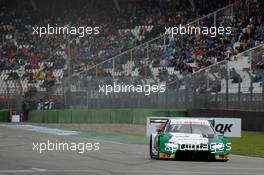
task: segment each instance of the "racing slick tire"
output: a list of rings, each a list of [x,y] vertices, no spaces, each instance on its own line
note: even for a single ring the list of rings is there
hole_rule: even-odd
[[[157,149],[157,155],[153,154],[152,147],[153,144],[151,143],[153,142],[152,139],[152,135],[150,136],[149,147],[149,154],[151,159],[159,159],[159,152]]]

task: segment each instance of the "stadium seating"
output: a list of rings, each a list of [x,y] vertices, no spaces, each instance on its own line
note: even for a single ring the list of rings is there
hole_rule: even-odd
[[[13,92],[21,90],[20,85],[23,93],[35,88],[37,91],[47,91],[52,88],[55,84],[62,84],[62,80],[67,79],[69,72],[73,77],[84,75],[88,79],[95,75],[95,69],[88,69],[102,62],[129,49],[137,51],[132,60],[128,58],[121,61],[119,66],[115,67],[107,62],[103,64],[103,68],[99,70],[98,76],[109,76],[116,78],[125,76],[140,77],[146,77],[147,82],[152,82],[169,81],[175,77],[179,77],[183,76],[182,74],[195,72],[221,61],[227,58],[232,59],[238,53],[260,44],[264,42],[263,28],[264,22],[262,10],[257,8],[252,14],[248,14],[240,18],[231,19],[232,17],[225,14],[217,18],[217,24],[231,24],[236,29],[232,35],[223,37],[219,35],[215,38],[200,36],[184,36],[184,44],[182,49],[175,45],[177,38],[164,37],[165,47],[163,42],[149,44],[150,52],[149,58],[145,56],[144,50],[146,46],[145,42],[163,33],[166,25],[176,25],[180,23],[187,23],[205,14],[223,7],[228,4],[224,1],[208,11],[198,3],[195,15],[189,15],[190,10],[185,3],[178,6],[179,13],[175,14],[173,8],[166,8],[170,3],[162,7],[148,3],[138,4],[134,15],[132,15],[131,9],[124,7],[124,12],[119,12],[107,10],[100,12],[104,18],[96,17],[93,19],[89,18],[89,10],[94,11],[89,7],[80,7],[73,12],[69,19],[61,22],[59,17],[45,19],[38,23],[31,19],[24,20],[20,15],[15,16],[13,23],[8,23],[12,15],[12,10],[3,5],[1,10],[4,12],[3,21],[0,30],[3,35],[4,41],[0,45],[0,79],[1,93],[7,93],[8,88]],[[49,23],[65,24],[70,21],[77,21],[75,25],[90,24],[94,24],[104,28],[109,28],[109,31],[104,31],[97,37],[85,38],[57,36],[43,37],[31,36],[31,30],[34,25],[45,25]],[[235,69],[243,77],[242,88],[249,84],[249,78],[246,72],[238,68],[245,66],[249,66],[246,61],[239,63],[235,60],[230,67]],[[210,27],[211,19],[203,18],[200,22]],[[260,91],[260,81],[254,84],[254,91]],[[233,83],[231,89],[237,90],[237,83]],[[181,16],[181,20],[174,19],[172,15]],[[225,86],[225,81],[221,80],[222,92]],[[79,88],[72,83],[72,90],[76,90]],[[67,63],[70,59],[71,67],[70,72]],[[29,18],[35,16],[29,12]],[[206,1],[207,5],[215,2]],[[242,91],[248,92],[248,89],[242,89]],[[250,28],[251,34],[246,33]],[[163,20],[164,24],[160,25]]]

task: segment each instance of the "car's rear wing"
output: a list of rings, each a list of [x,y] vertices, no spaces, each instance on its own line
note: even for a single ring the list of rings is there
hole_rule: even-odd
[[[215,120],[213,119],[208,119],[208,120],[213,127],[215,126]]]
[[[171,118],[167,117],[150,117],[147,121],[147,126],[149,126],[150,133],[148,133],[146,134],[149,135],[151,133],[155,133],[157,130],[158,129],[163,129],[169,120]],[[208,119],[208,120],[211,124],[213,127],[215,124],[215,123],[214,119]],[[148,128],[147,129],[148,131]]]
[[[149,122],[148,120],[149,126],[151,126],[151,133],[156,132],[158,128],[159,129],[163,129],[169,121],[169,120],[168,118],[154,117],[153,118],[149,118]]]
[[[158,124],[165,123],[166,123],[170,120],[167,118],[158,118],[154,117],[156,118],[150,118],[150,123],[160,123]]]

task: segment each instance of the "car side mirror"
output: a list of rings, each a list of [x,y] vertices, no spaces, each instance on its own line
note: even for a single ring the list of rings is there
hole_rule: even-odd
[[[218,135],[223,136],[224,136],[224,133],[226,132],[223,131],[218,132],[221,133]]]
[[[163,129],[159,128],[155,130],[157,131],[156,132],[159,134],[161,134],[163,131]]]

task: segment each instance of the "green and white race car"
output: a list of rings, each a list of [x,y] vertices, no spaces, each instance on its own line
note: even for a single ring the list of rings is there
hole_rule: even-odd
[[[184,159],[207,160],[228,161],[231,148],[231,144],[226,137],[222,134],[217,134],[212,126],[211,121],[206,120],[202,119],[184,118],[173,118],[169,119],[163,119],[156,122],[160,124],[157,133],[152,133],[150,136],[150,157],[154,159]]]

